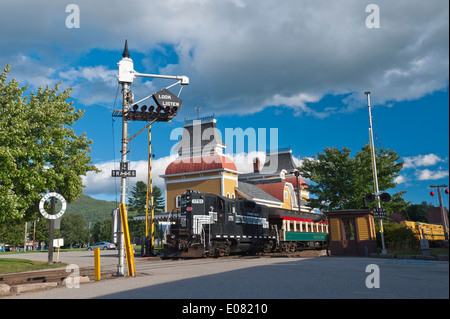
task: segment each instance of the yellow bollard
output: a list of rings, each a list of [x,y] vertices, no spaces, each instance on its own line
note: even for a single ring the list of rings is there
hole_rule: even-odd
[[[94,248],[94,257],[95,275],[95,281],[100,281],[101,277],[100,266],[100,248]]]
[[[128,271],[129,276],[135,277],[135,269],[134,250],[130,242],[129,230],[128,225],[126,209],[125,204],[121,204],[119,205],[121,216],[122,226],[124,237],[125,249],[127,261]]]

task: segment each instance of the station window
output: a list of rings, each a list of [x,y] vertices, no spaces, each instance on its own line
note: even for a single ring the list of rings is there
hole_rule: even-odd
[[[344,231],[346,239],[349,240],[355,240],[355,223],[354,219],[342,219],[344,227]]]

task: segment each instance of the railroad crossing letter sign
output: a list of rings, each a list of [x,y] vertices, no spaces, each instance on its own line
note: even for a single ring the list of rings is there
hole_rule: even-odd
[[[176,107],[178,111],[181,108],[182,104],[182,100],[172,93],[167,89],[163,89],[153,94],[153,98],[157,105],[163,108],[169,107],[171,108]]]
[[[66,202],[63,196],[57,193],[53,192],[47,194],[42,197],[39,203],[39,208],[40,212],[45,218],[50,219],[57,219],[59,218],[65,213],[66,209]],[[62,204],[62,208],[61,209],[57,214],[53,215],[48,214],[45,210],[44,208],[44,204],[47,199],[52,198],[50,197],[55,197],[60,200]]]
[[[123,177],[121,176],[128,177],[136,177],[136,170],[129,170],[123,171],[117,170],[113,170],[111,171],[112,175],[110,176],[115,177]]]
[[[128,163],[126,162],[121,162],[120,165],[120,170],[113,170],[111,171],[112,175],[110,176],[115,177],[123,177],[121,176],[130,177],[136,177],[136,170],[128,170]]]
[[[373,210],[374,216],[374,218],[385,219],[387,219],[387,215],[386,208],[376,208]]]

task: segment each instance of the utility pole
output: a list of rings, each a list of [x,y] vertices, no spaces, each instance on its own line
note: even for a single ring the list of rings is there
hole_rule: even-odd
[[[139,73],[134,70],[134,64],[129,54],[127,41],[125,41],[125,45],[121,60],[118,63],[118,81],[122,88],[122,110],[113,110],[113,117],[122,117],[122,136],[121,159],[121,167],[120,171],[112,170],[112,177],[121,177],[120,202],[122,221],[122,233],[118,235],[119,251],[119,261],[117,275],[124,276],[124,261],[125,253],[124,240],[125,246],[129,245],[129,238],[125,207],[126,203],[127,190],[127,177],[135,177],[136,172],[128,169],[127,154],[129,150],[128,145],[132,139],[142,132],[145,128],[149,127],[149,152],[151,151],[151,124],[156,121],[169,122],[177,113],[181,109],[182,101],[167,89],[177,84],[181,84],[182,87],[189,84],[189,78],[186,76],[176,76]],[[135,103],[130,87],[135,77],[148,77],[177,80],[177,82],[136,102]],[[150,122],[146,126],[133,136],[128,139],[128,123],[131,121],[141,121]],[[152,96],[158,108],[152,106],[148,107],[144,105],[139,109],[138,103],[142,102]],[[149,171],[148,174],[151,182],[151,161],[149,153]],[[130,262],[127,252],[127,260],[128,264],[134,266],[134,256]],[[151,214],[153,219],[153,199],[151,199]],[[151,236],[153,236],[153,224],[151,228]],[[148,212],[146,222],[146,228],[148,223]],[[152,198],[152,189],[149,196]],[[153,239],[151,242],[153,247]],[[132,248],[130,253],[133,253]]]
[[[444,233],[445,244],[448,249],[449,246],[448,229],[447,220],[445,212],[443,205],[441,193],[441,188],[445,188],[448,186],[446,185],[431,185],[430,188],[436,188],[438,192],[438,194],[440,205],[441,214],[442,218],[442,222]]]
[[[371,115],[370,96],[370,92],[368,91],[364,93],[367,95],[367,101],[369,117],[369,124],[370,122],[369,132],[371,151],[372,164],[373,172],[374,186],[375,190],[375,194],[377,201],[377,208],[380,209],[381,207],[380,198],[379,194],[380,195],[377,176],[376,157],[376,156],[373,137],[372,116]],[[380,231],[382,242],[382,254],[386,254],[385,244],[384,237],[383,222],[381,217],[380,220]]]
[[[50,226],[49,231],[49,235],[48,254],[48,264],[51,265],[53,264],[53,242],[54,238],[55,220],[50,218],[49,223]],[[51,215],[54,215],[56,210],[56,198],[52,196],[51,201]]]

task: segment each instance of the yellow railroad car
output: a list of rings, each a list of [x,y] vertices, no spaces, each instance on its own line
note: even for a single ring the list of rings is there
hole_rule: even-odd
[[[415,235],[420,239],[427,239],[429,242],[437,244],[445,239],[443,227],[442,225],[425,223],[421,222],[407,221],[402,222],[412,230]]]

